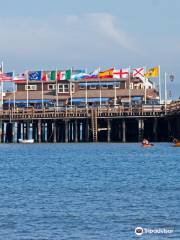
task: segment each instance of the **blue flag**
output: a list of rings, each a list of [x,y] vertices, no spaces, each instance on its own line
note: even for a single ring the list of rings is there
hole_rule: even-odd
[[[14,72],[6,72],[5,74],[7,75],[5,76],[12,77],[14,76]]]
[[[29,71],[28,74],[28,79],[31,80],[35,80],[40,81],[41,79],[41,71]]]

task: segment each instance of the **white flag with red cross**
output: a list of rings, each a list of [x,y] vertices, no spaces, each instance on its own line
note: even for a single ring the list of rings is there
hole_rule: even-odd
[[[113,78],[119,79],[124,78],[128,78],[129,74],[129,68],[124,68],[126,69],[114,70],[113,71]]]
[[[144,67],[140,67],[142,68],[134,68],[133,71],[133,77],[135,78],[139,78],[143,80],[144,80],[144,69],[145,71]]]

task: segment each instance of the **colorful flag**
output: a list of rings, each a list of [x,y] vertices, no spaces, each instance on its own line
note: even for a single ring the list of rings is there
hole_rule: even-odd
[[[148,69],[146,73],[144,74],[146,78],[151,78],[160,76],[159,75],[159,67],[153,67],[155,68]]]
[[[71,79],[71,70],[68,70],[64,71],[58,70],[56,74],[57,80],[58,81],[63,80],[67,80]]]
[[[7,81],[12,81],[13,79],[13,77],[8,75],[8,74],[0,72],[0,80],[1,82],[4,81],[2,82]]]
[[[115,69],[111,69],[101,72],[99,72],[98,77],[101,78],[113,78],[113,70]]]
[[[90,77],[90,75],[86,73],[81,73],[77,74],[73,75],[72,74],[71,79],[76,80],[78,80],[88,78]]]
[[[40,81],[41,79],[42,72],[40,71],[29,71],[28,74],[28,78],[31,82],[31,80]]]
[[[67,80],[71,79],[71,70],[66,70],[65,75],[65,80]]]
[[[97,78],[100,71],[100,68],[95,69],[92,73],[91,71],[90,76],[92,78]]]
[[[54,70],[52,71],[51,72],[50,79],[51,81],[55,81],[56,79],[56,71]]]
[[[8,76],[13,78],[14,76],[14,72],[6,72],[5,74]]]
[[[42,81],[55,81],[56,79],[56,71],[42,71]]]
[[[58,70],[56,75],[57,79],[57,81],[58,81],[62,80],[64,71],[62,71]]]
[[[24,73],[18,73],[20,74],[16,74],[13,78],[13,82],[18,83],[22,83],[26,82],[27,78],[26,80],[26,74]]]
[[[129,74],[129,68],[124,68],[126,69],[114,70],[113,71],[113,78],[120,79],[124,78],[128,78]]]
[[[144,79],[144,68],[142,67],[140,68],[134,68],[133,71],[133,77],[136,78]]]
[[[86,73],[86,70],[78,69],[72,69],[71,72],[72,75],[78,75],[76,74]]]

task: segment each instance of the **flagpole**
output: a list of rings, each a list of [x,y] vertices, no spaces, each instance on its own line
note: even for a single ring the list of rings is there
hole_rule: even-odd
[[[2,99],[1,97],[2,105],[2,111],[3,109],[3,89],[4,85],[3,87],[4,83],[3,85],[3,80],[1,76],[1,91],[2,97],[1,95]],[[3,62],[2,60],[1,67],[2,72],[3,74],[4,70]]]
[[[100,89],[99,94],[99,105],[101,108],[101,100],[102,102],[101,95],[101,91],[100,78],[98,73],[99,86],[99,91]],[[99,68],[99,74],[100,72],[100,66]]]
[[[72,84],[71,79],[73,68],[71,68],[71,72],[70,81],[70,93],[71,105],[71,109],[72,107]]]
[[[161,70],[160,72],[161,68],[160,70],[160,64],[159,67],[159,100],[161,105]]]
[[[28,77],[28,72],[26,72],[26,87],[27,91],[26,92],[27,104],[26,103],[28,109],[29,101],[29,94],[28,89],[29,91],[28,86],[29,88],[28,84],[28,80],[29,76]]]
[[[42,97],[41,95],[42,100],[41,98],[42,102],[42,110],[44,107],[44,86],[42,76],[41,77],[40,81],[41,79],[41,93]],[[41,70],[41,76],[42,74],[43,70],[42,72]]]
[[[129,106],[131,106],[131,95],[130,82],[131,75],[130,70],[130,65],[129,67]]]
[[[55,73],[56,87],[56,106],[58,109],[58,89],[57,76],[57,67]]]
[[[15,108],[15,94],[16,90],[15,87],[15,83],[13,83],[13,100],[14,110]],[[14,75],[15,71],[13,69],[13,78],[14,80]]]
[[[114,104],[116,107],[117,101],[117,97],[116,86],[116,82],[115,80],[115,84],[114,97]]]
[[[164,91],[165,91],[164,94],[164,102],[165,108],[165,112],[166,114],[167,102],[167,74],[165,71],[164,86],[165,84]]]
[[[86,108],[88,108],[87,99],[87,78],[86,81]]]
[[[146,87],[147,81],[147,77],[145,75],[145,87],[144,92],[145,90],[144,95],[144,101],[146,105],[147,96]],[[145,73],[146,71],[146,66],[145,68]]]

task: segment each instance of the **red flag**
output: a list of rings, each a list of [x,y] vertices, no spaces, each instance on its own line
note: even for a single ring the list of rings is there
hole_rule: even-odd
[[[0,72],[0,80],[1,82],[4,81],[2,82],[7,81],[11,81],[14,79],[10,76],[6,75],[6,73],[4,73]]]

